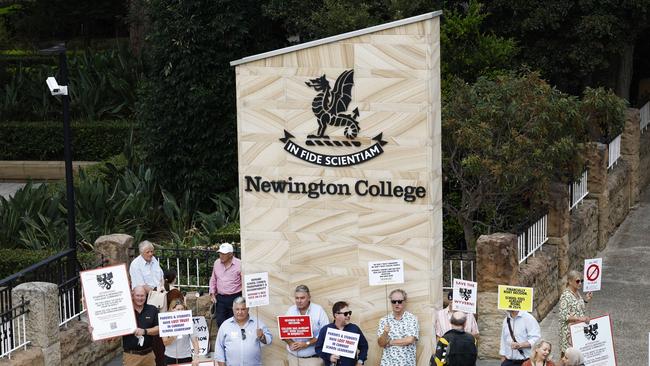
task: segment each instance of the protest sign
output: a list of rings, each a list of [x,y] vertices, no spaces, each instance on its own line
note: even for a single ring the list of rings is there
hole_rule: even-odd
[[[185,310],[183,311],[176,311],[160,313],[158,314],[159,334],[160,337],[171,336],[176,336],[188,334],[193,334],[192,310]]]
[[[280,339],[307,338],[312,338],[312,334],[311,321],[309,316],[305,315],[306,316],[278,316],[278,326],[280,335]]]
[[[199,355],[205,355],[208,353],[209,343],[209,328],[205,317],[201,316],[196,316],[192,318],[194,328],[194,332],[197,338],[199,346]],[[193,344],[191,344],[192,350],[193,348]]]
[[[502,285],[498,285],[498,309],[504,310],[523,311],[531,312],[533,305],[533,288]]]
[[[360,335],[355,333],[340,330],[332,328],[327,328],[326,337],[324,341],[322,351],[326,353],[332,354],[348,358],[355,358],[358,343]]]
[[[584,292],[598,291],[601,289],[602,269],[602,258],[595,258],[593,259],[586,259],[584,264],[583,287]]]
[[[217,363],[213,360],[207,360],[203,361],[199,361],[199,362],[198,366],[215,366],[216,364]],[[181,364],[171,364],[168,366],[192,366],[192,363],[183,363]]]
[[[477,295],[477,283],[470,281],[458,279],[454,279],[453,284],[453,295],[452,310],[475,314],[476,313]]]
[[[586,366],[617,366],[612,336],[611,320],[609,314],[589,320],[589,324],[582,322],[570,326],[571,339],[573,347],[578,349],[584,357]]]
[[[110,266],[79,272],[90,325],[92,329],[92,337],[94,341],[133,333],[137,327],[126,268],[124,264]]]
[[[382,285],[399,284],[404,283],[404,267],[402,259],[395,259],[391,260],[368,262],[369,284],[371,286]]]
[[[245,281],[244,291],[247,308],[250,308],[269,304],[270,296],[269,289],[268,272],[263,272],[243,276]]]

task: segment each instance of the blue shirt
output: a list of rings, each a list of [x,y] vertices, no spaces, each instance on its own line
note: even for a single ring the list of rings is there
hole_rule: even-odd
[[[322,307],[314,303],[310,303],[305,315],[309,315],[312,329],[312,338],[316,338],[319,336],[320,329],[326,326],[329,322],[328,317]],[[295,356],[302,357],[308,357],[316,354],[315,343],[307,348],[297,351],[291,351],[287,345],[287,351]],[[298,316],[302,315],[295,304],[287,310],[286,315],[294,316]],[[298,342],[308,342],[311,338],[294,338],[293,341]]]
[[[163,271],[160,266],[158,261],[154,256],[150,262],[145,261],[141,254],[130,263],[129,273],[131,278],[131,283],[132,289],[138,286],[142,286],[147,285],[152,288],[160,286],[163,282]]]
[[[266,345],[259,341],[257,337],[257,328],[262,329],[268,346],[272,341],[272,334],[266,325],[260,320],[250,317],[242,328],[232,316],[224,322],[219,328],[215,342],[215,346],[214,359],[219,362],[225,362],[227,366],[262,366],[261,353],[261,347]],[[243,329],[245,337],[241,334]]]
[[[368,347],[368,343],[360,328],[356,325],[351,323],[345,326],[342,330],[360,335],[357,347],[358,352],[357,359],[353,359],[345,357],[340,357],[336,366],[354,366],[357,364],[357,360],[361,360],[365,362],[367,359]],[[331,354],[323,352],[322,350],[328,328],[332,328],[337,329],[335,323],[331,323],[324,327],[320,330],[317,343],[315,348],[318,355],[324,360],[326,365],[330,365],[330,360]]]

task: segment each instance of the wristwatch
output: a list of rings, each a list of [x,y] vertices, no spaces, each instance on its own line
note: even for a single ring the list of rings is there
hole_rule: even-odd
[[[147,334],[147,329],[145,328],[144,330],[143,328],[144,334],[142,334],[146,336]]]

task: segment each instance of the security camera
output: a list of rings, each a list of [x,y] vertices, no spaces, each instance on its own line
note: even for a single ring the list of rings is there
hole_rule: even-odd
[[[68,91],[67,86],[60,86],[54,77],[47,77],[46,82],[50,91],[53,96],[60,95],[68,95]]]

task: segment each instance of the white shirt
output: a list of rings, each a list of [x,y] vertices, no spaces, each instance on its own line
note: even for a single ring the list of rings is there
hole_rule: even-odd
[[[513,320],[508,311],[505,319],[504,317],[502,328],[499,354],[511,360],[520,360],[531,357],[532,346],[541,338],[541,332],[540,327],[537,321],[529,312],[519,311],[517,315]],[[514,342],[510,334],[507,322],[509,318],[513,331],[513,333],[518,343],[525,342],[529,342],[531,347],[521,349],[524,353],[525,356],[522,356],[518,349],[511,349],[511,344]]]
[[[154,256],[150,262],[145,261],[141,254],[131,262],[129,271],[132,289],[138,286],[142,286],[147,285],[152,288],[160,286],[163,281],[163,271],[158,261]]]
[[[291,306],[285,315],[294,316],[309,315],[312,329],[312,338],[317,338],[321,328],[325,327],[329,322],[329,318],[321,306],[317,304],[311,303],[305,314],[301,314],[296,305]],[[291,351],[287,344],[287,351],[291,354],[298,357],[308,357],[316,354],[315,347],[315,343],[306,348],[297,351]],[[308,342],[311,338],[294,338],[293,341],[298,342]]]
[[[170,357],[170,358],[179,359],[192,357],[191,338],[196,338],[196,332],[190,335],[188,334],[180,336],[180,338],[175,339],[173,343],[165,347],[164,355]]]

